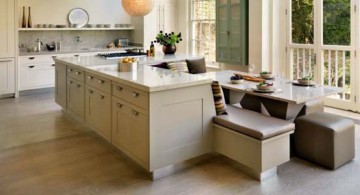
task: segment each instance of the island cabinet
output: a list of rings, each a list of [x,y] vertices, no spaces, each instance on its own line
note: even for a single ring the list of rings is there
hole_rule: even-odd
[[[111,88],[111,81],[91,74],[86,73],[86,85],[85,108],[85,120],[86,124],[93,128],[97,133],[110,142],[111,140],[111,92],[110,94]]]
[[[83,121],[84,119],[84,92],[85,86],[84,88],[84,83],[80,82],[70,78],[68,78],[67,81],[67,107],[70,112],[74,115],[75,115],[78,120]]]
[[[62,64],[57,64],[55,68],[55,102],[61,106],[61,107],[66,108],[67,106],[67,87],[66,82],[67,78],[66,73],[67,73],[67,69],[66,65]]]

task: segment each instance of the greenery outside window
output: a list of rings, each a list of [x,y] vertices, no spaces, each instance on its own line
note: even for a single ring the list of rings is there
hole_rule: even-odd
[[[206,61],[207,61],[207,65],[213,66],[217,66],[216,61],[216,0],[191,0],[191,22],[192,32],[191,36],[192,42],[192,53],[196,55],[200,55],[204,56]]]

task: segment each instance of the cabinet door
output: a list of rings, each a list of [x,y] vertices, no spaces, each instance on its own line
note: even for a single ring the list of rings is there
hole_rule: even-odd
[[[14,59],[0,59],[0,95],[5,94],[10,94],[15,92],[15,64]]]
[[[145,168],[148,169],[149,142],[148,129],[148,118],[147,114],[140,109],[130,105],[123,101],[117,98],[113,98],[113,112],[112,116],[113,118],[112,137],[112,141],[113,145],[117,147],[136,161]]]
[[[86,123],[93,127],[97,132],[99,134],[106,139],[106,140],[111,141],[111,97],[110,95],[95,89],[87,87],[86,91],[85,110],[85,119]]]
[[[229,36],[230,32],[228,26],[228,7],[227,0],[218,0],[217,3],[217,39],[216,43],[217,47],[216,54],[217,52],[217,61],[219,62],[223,62],[228,60],[230,56],[229,51],[228,42],[229,44]]]
[[[67,93],[66,82],[67,81],[66,74],[66,65],[60,64],[56,64],[55,71],[55,99],[56,103],[57,103],[65,109],[66,109]]]
[[[1,0],[0,3],[0,58],[6,58],[15,57],[15,1],[13,0]]]
[[[20,90],[26,90],[43,88],[50,87],[54,87],[55,85],[55,65],[53,64],[43,64],[39,65],[33,65],[21,66],[20,69],[20,87],[19,85]]]
[[[68,79],[67,88],[67,109],[77,116],[78,118],[79,119],[83,120],[84,118],[84,84],[81,83],[71,79]]]

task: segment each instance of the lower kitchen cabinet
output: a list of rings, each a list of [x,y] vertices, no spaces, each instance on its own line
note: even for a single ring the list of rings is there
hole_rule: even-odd
[[[108,141],[111,141],[111,96],[101,91],[90,87],[86,87],[85,104],[85,122],[93,128],[94,130]]]
[[[55,71],[55,93],[55,102],[59,104],[61,107],[66,108],[67,106],[67,99],[66,94],[67,86],[66,82],[67,80],[66,69],[67,69],[66,65],[60,64],[56,64]]]
[[[20,69],[20,90],[39,89],[39,88],[54,87],[55,83],[55,64],[50,63],[50,64],[31,65],[21,66]]]
[[[149,161],[149,137],[148,118],[148,114],[143,110],[120,99],[113,97],[113,101],[112,106],[113,110],[112,117],[112,144],[136,161],[146,169],[149,169],[148,163]]]
[[[13,58],[8,58],[10,59],[0,59],[0,95],[9,94],[15,93],[15,63]]]
[[[85,94],[84,89],[85,89],[84,84],[74,80],[70,79],[68,79],[67,82],[67,108],[71,113],[76,115],[77,116],[79,120],[83,121],[84,119],[84,98]]]

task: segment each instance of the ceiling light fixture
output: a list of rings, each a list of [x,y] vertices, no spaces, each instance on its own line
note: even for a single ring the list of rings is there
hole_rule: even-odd
[[[154,6],[154,1],[152,0],[122,0],[122,5],[125,11],[131,16],[144,16],[151,12]]]

